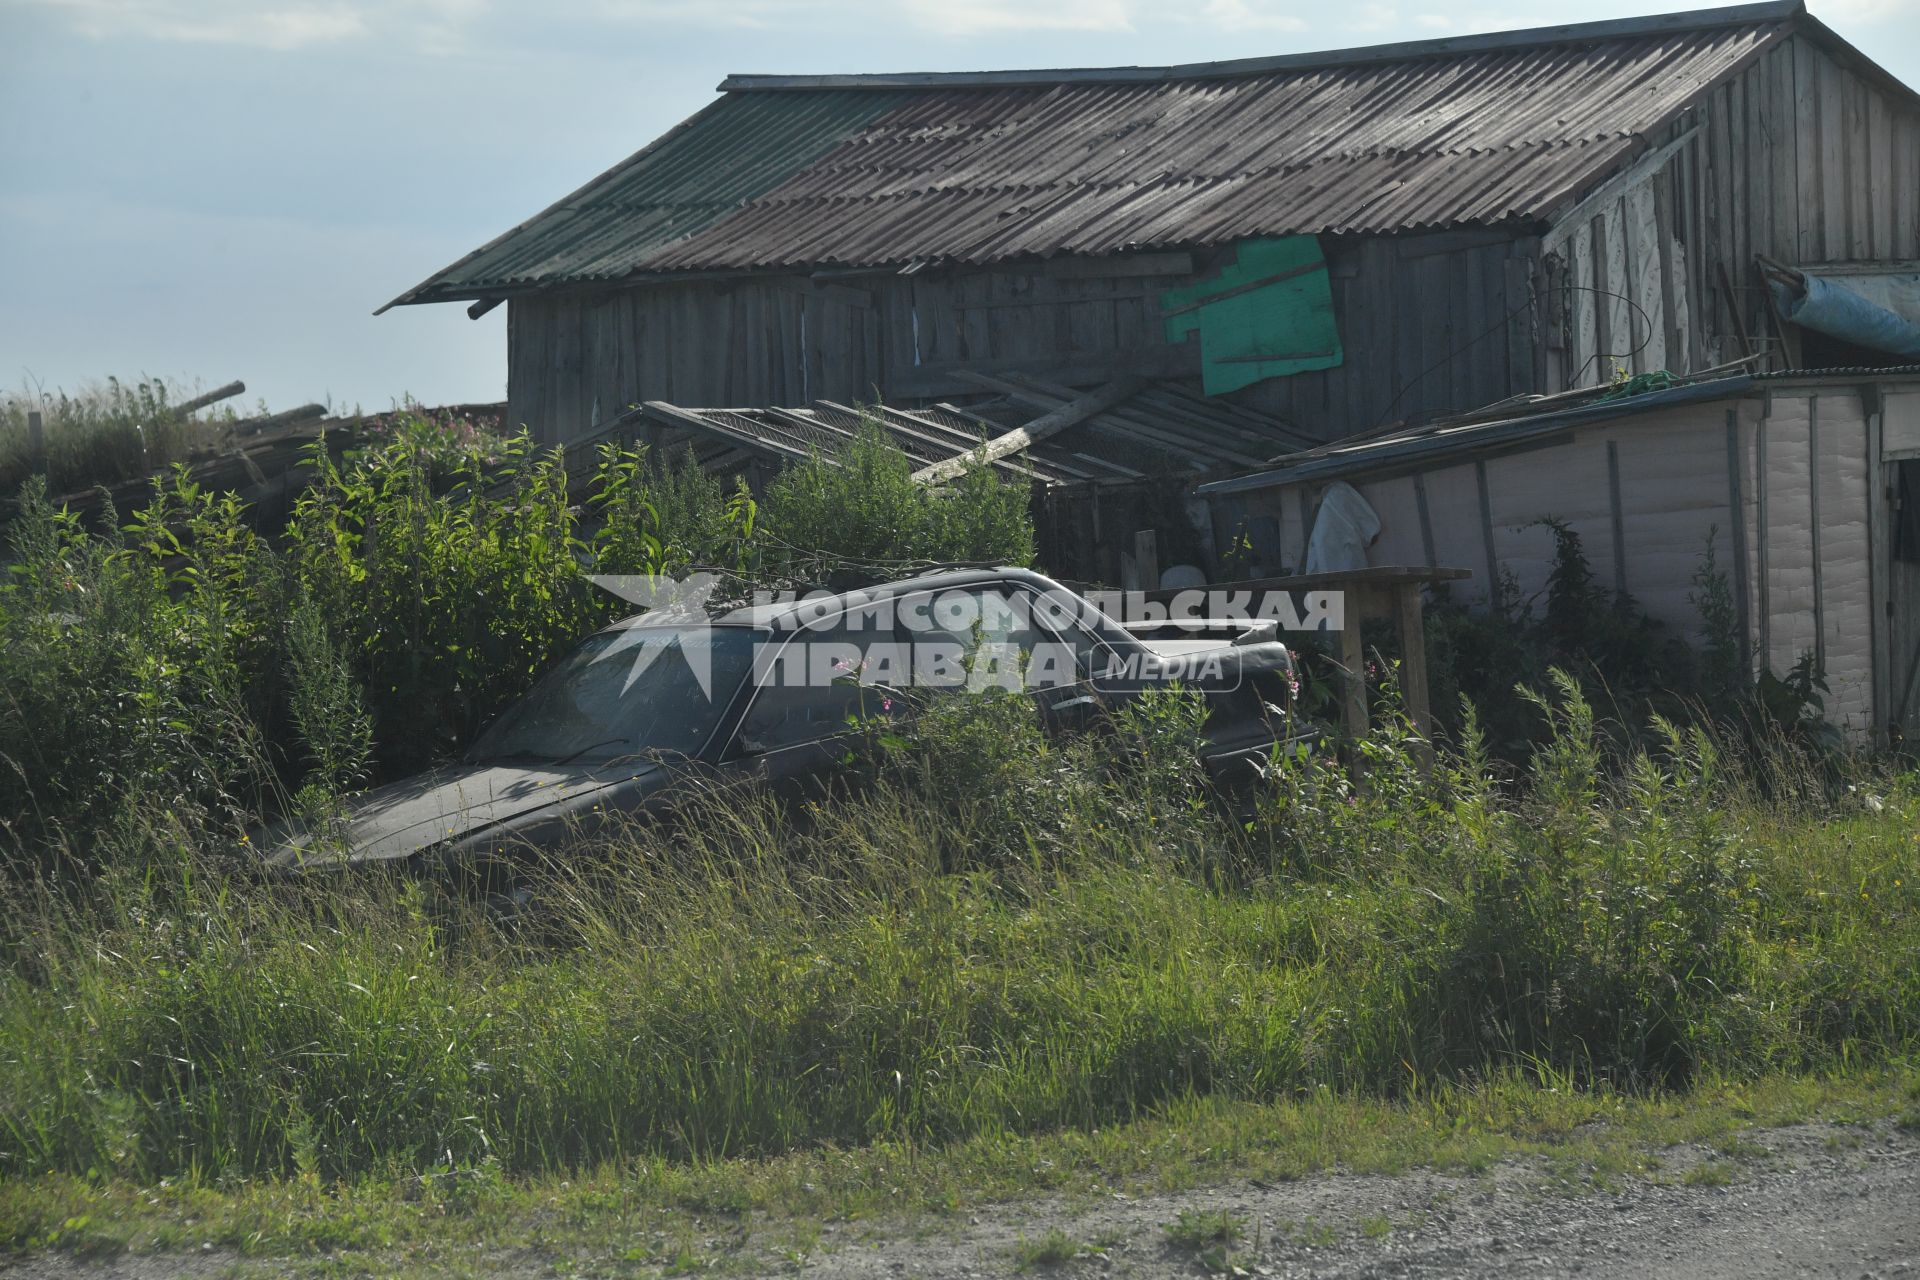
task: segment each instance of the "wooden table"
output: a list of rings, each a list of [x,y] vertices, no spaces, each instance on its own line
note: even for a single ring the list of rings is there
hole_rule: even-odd
[[[1342,723],[1349,736],[1357,740],[1367,732],[1368,717],[1361,625],[1365,619],[1391,617],[1396,621],[1402,654],[1400,689],[1410,718],[1423,739],[1430,739],[1432,724],[1424,636],[1423,588],[1471,577],[1471,570],[1456,567],[1374,566],[1359,570],[1267,578],[1208,584],[1209,591],[1285,591],[1291,593],[1339,590],[1344,596],[1343,625],[1338,636],[1337,661],[1343,672]],[[1149,599],[1170,594],[1166,592],[1149,592]]]

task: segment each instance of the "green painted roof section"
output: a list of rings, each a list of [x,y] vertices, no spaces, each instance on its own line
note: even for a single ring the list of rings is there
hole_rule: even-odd
[[[848,90],[786,94],[731,95],[715,102],[615,168],[395,299],[390,305],[471,298],[517,286],[616,279],[641,268],[650,254],[711,224],[776,187],[912,96],[910,92]]]

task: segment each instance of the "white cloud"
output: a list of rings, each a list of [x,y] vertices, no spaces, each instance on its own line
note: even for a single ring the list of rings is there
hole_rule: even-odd
[[[1269,0],[1207,0],[1201,10],[1201,21],[1227,31],[1305,31],[1309,25],[1301,16],[1284,10],[1292,5],[1273,3]]]
[[[1811,7],[1819,18],[1846,23],[1871,23],[1895,18],[1920,16],[1920,0],[1815,0]]]
[[[484,9],[486,0],[401,0],[376,6],[363,0],[291,0],[263,5],[240,0],[36,0],[67,16],[72,29],[88,39],[107,40],[130,38],[182,43],[237,45],[280,51],[360,39],[372,35],[399,38],[409,47],[423,52],[443,52],[457,47],[466,25]]]
[[[47,0],[51,7],[66,12],[75,31],[91,39],[141,38],[173,42],[235,44],[280,50],[353,38],[366,33],[365,17],[360,10],[340,0],[261,7],[242,3],[186,4],[171,0]]]
[[[902,18],[915,30],[950,37],[986,36],[1027,31],[1128,32],[1134,30],[1133,12],[1139,0],[898,0],[710,0],[597,0],[595,7],[601,15],[627,21],[725,28],[830,30],[836,27],[881,30]]]
[[[939,35],[968,36],[1023,31],[1085,31],[1124,32],[1134,30],[1128,0],[1053,0],[1049,3],[1026,0],[908,0],[902,9],[916,24]]]

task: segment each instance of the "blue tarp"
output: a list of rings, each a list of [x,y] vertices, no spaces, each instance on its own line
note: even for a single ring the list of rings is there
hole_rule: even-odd
[[[1837,280],[1808,273],[1804,275],[1805,293],[1797,293],[1792,287],[1773,280],[1769,283],[1782,314],[1790,321],[1853,344],[1899,356],[1920,358],[1920,318],[1884,307]]]

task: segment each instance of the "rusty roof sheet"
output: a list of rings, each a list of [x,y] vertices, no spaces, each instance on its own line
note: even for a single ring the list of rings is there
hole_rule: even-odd
[[[531,287],[618,280],[642,273],[1001,260],[1226,244],[1252,235],[1372,233],[1538,222],[1629,159],[1697,96],[1806,18],[1797,3],[1772,3],[1719,11],[1324,54],[1179,68],[867,77],[733,77],[722,99],[594,182],[395,300],[402,303],[480,297]]]

